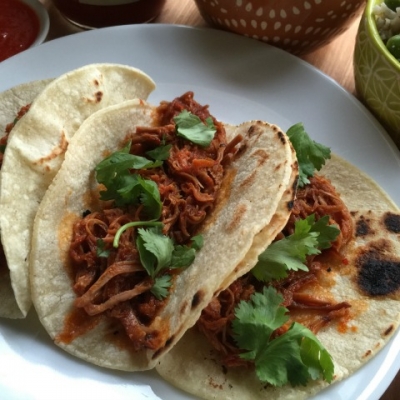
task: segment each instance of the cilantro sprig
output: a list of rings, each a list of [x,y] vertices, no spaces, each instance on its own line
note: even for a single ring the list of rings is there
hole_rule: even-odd
[[[309,380],[322,378],[329,382],[333,380],[334,367],[332,359],[329,353],[311,331],[295,321],[286,332],[276,338],[271,339],[272,333],[288,321],[287,309],[281,305],[283,298],[273,287],[265,287],[262,293],[256,293],[247,301],[241,301],[235,311],[235,318],[232,322],[234,337],[238,347],[245,351],[239,356],[246,360],[254,361],[256,373],[260,381],[276,386],[281,386],[289,383],[293,386],[306,385]]]
[[[192,264],[195,258],[196,250],[201,249],[202,241],[199,236],[192,238],[193,246],[179,245],[175,245],[173,241],[170,237],[163,235],[159,226],[155,226],[147,229],[141,228],[138,229],[138,236],[136,242],[136,246],[139,252],[140,259],[143,266],[151,278],[155,280],[154,284],[151,290],[154,295],[159,299],[164,297],[168,294],[168,289],[171,284],[171,280],[167,278],[169,275],[160,275],[164,271],[179,268],[185,268]]]
[[[260,281],[269,282],[277,279],[286,278],[288,269],[296,271],[301,270],[307,271],[308,267],[304,264],[308,255],[319,254],[322,250],[330,247],[332,242],[336,239],[340,231],[335,225],[329,225],[329,216],[324,216],[315,222],[315,215],[312,214],[304,219],[296,221],[294,233],[280,240],[273,242],[264,252],[260,254],[256,265],[252,270],[253,275]]]
[[[183,137],[188,140],[194,143],[203,147],[209,146],[214,137],[216,132],[216,128],[211,117],[207,117],[204,124],[199,117],[193,114],[186,110],[184,110],[173,119],[176,125],[176,129],[177,135]]]
[[[145,179],[138,174],[130,172],[133,170],[148,168],[154,168],[163,164],[161,160],[152,161],[144,157],[129,154],[130,142],[125,147],[120,150],[113,153],[97,165],[95,169],[97,181],[105,186],[107,190],[99,192],[101,200],[113,200],[117,206],[132,205],[136,205],[143,204],[144,210],[151,219],[156,219],[160,218],[162,206],[158,189],[157,184],[151,180]]]
[[[298,123],[287,129],[287,134],[296,152],[297,158],[299,165],[299,187],[302,187],[310,182],[308,178],[314,175],[315,170],[320,170],[325,163],[326,160],[330,158],[331,153],[329,148],[312,140],[306,132],[302,123]]]

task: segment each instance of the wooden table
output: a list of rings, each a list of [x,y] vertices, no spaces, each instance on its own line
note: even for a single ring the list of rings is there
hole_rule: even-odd
[[[353,53],[357,29],[359,20],[356,20],[349,30],[348,30],[328,45],[301,58],[319,69],[332,78],[349,92],[356,96],[355,89],[353,71]],[[199,27],[209,27],[200,15],[193,0],[167,0],[165,5],[161,14],[153,23],[162,23],[188,25]],[[79,28],[74,26],[64,19],[52,4],[51,0],[39,0],[45,5],[49,12],[51,23],[47,41],[52,39],[83,31]],[[395,379],[380,400],[395,400],[400,398],[400,371]]]

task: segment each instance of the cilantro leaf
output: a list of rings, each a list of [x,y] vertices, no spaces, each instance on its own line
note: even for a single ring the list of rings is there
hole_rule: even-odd
[[[258,280],[268,282],[274,280],[283,278],[287,276],[287,270],[300,270],[309,271],[305,263],[307,255],[319,254],[321,249],[329,248],[333,240],[334,242],[340,231],[336,226],[328,225],[330,216],[324,216],[315,223],[315,215],[313,214],[304,219],[296,221],[294,233],[282,239],[272,243],[264,252],[260,254],[256,265],[252,270],[253,274]]]
[[[169,275],[156,276],[167,269],[184,268],[192,264],[195,258],[196,248],[183,245],[175,245],[170,237],[163,235],[160,226],[156,226],[148,229],[139,228],[136,243],[142,265],[150,276],[155,280],[151,292],[158,298],[166,297],[168,294],[168,288],[170,285],[170,279]]]
[[[161,213],[162,206],[157,185],[151,180],[142,178],[140,175],[131,173],[130,169],[154,168],[161,165],[163,161],[151,161],[146,158],[130,154],[130,142],[124,148],[112,154],[97,165],[95,169],[97,181],[105,186],[107,190],[99,192],[101,200],[114,200],[117,206],[121,206],[131,204],[133,205],[144,204],[144,210],[150,218],[158,219]]]
[[[144,207],[144,211],[149,217],[153,219],[157,219],[161,216],[162,208],[162,204],[158,187],[156,183],[153,180],[143,179],[140,175],[138,179],[140,186],[140,201]]]
[[[310,232],[318,232],[318,238],[317,236],[318,244],[318,249],[326,249],[330,247],[332,242],[334,242],[340,233],[340,229],[334,225],[329,225],[329,216],[327,215],[322,217],[317,221],[313,223]],[[313,220],[316,218],[312,215],[308,217]]]
[[[184,268],[192,264],[195,258],[196,252],[202,248],[203,244],[203,236],[200,234],[191,238],[191,246],[181,245],[177,245],[174,250],[172,254],[172,259],[170,268]]]
[[[234,338],[239,348],[249,351],[241,355],[242,358],[251,360],[255,359],[257,353],[257,349],[262,348],[269,340],[272,332],[284,324],[289,319],[286,315],[287,309],[280,306],[284,298],[276,292],[272,287],[268,288],[264,287],[263,293],[255,293],[248,302],[241,301],[235,311],[235,318],[232,322],[232,326],[234,333]]]
[[[134,169],[153,168],[161,165],[161,161],[152,161],[147,159],[147,158],[135,155],[129,153],[130,147],[130,142],[125,147],[120,150],[113,153],[100,162],[95,168],[97,181],[103,184],[107,187],[111,184],[115,178],[122,174],[129,173],[129,169]]]
[[[313,176],[315,170],[320,170],[325,163],[326,159],[330,159],[330,149],[327,147],[312,140],[306,132],[302,123],[297,123],[288,129],[287,134],[296,152],[299,165],[299,186],[301,187],[310,182],[308,178]]]
[[[197,249],[195,250],[199,250],[203,247],[204,239],[203,241],[203,236],[200,234],[191,238],[192,242],[192,248]]]
[[[136,243],[142,264],[150,276],[153,278],[164,268],[168,267],[170,265],[174,248],[173,242],[171,238],[162,234],[160,227],[155,227],[147,229],[139,228]]]
[[[195,248],[187,246],[186,246],[179,245],[174,248],[172,255],[171,263],[170,268],[183,268],[188,266],[191,265],[195,258],[196,252]]]
[[[169,275],[162,275],[164,276],[156,277],[154,283],[154,284],[150,291],[159,300],[160,300],[167,297],[169,292],[168,291],[168,290],[171,285],[171,276]]]
[[[107,250],[105,247],[105,243],[103,239],[97,239],[96,242],[97,247],[96,248],[96,254],[97,256],[102,258],[106,258],[109,256],[110,252],[110,250]]]
[[[210,116],[205,120],[204,124],[199,117],[191,113],[184,109],[180,114],[173,118],[176,125],[176,130],[178,135],[194,143],[203,147],[209,146],[214,137],[216,132],[216,128]]]
[[[263,293],[255,293],[248,302],[242,301],[235,310],[235,318],[232,323],[235,339],[239,348],[247,351],[239,355],[244,359],[254,361],[256,373],[260,380],[275,386],[281,386],[289,383],[294,386],[299,385],[306,385],[309,379],[317,379],[321,376],[329,382],[333,379],[334,366],[330,355],[314,335],[305,327],[297,323],[293,323],[288,331],[274,339],[270,340],[272,332],[287,322],[288,318],[285,314],[288,310],[280,305],[283,299],[273,288],[264,288]]]
[[[159,160],[163,161],[168,159],[170,155],[170,151],[172,147],[171,143],[168,145],[163,145],[155,148],[155,149],[147,151],[146,154],[147,155],[151,158],[155,160]]]
[[[184,268],[192,264],[195,258],[196,252],[202,248],[203,244],[203,236],[199,234],[191,238],[191,246],[179,245],[175,246],[172,256],[171,264],[170,268]]]
[[[334,368],[332,358],[329,353],[311,332],[306,328],[300,324],[295,324],[295,328],[299,331],[302,330],[301,333],[303,337],[301,344],[301,357],[303,361],[308,367],[308,371],[312,379],[319,379],[320,375],[319,373],[321,370],[327,382],[331,382],[333,378]]]

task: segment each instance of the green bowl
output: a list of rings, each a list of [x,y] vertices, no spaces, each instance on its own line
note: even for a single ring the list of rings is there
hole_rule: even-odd
[[[367,4],[361,19],[357,34],[354,55],[354,73],[356,92],[360,99],[372,112],[386,129],[396,144],[400,149],[400,62],[390,54],[380,37],[375,23],[375,19],[372,11],[375,4],[381,4],[383,0],[368,0]]]

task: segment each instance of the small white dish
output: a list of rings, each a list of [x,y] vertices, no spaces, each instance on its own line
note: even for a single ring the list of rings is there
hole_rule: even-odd
[[[30,7],[34,11],[37,16],[39,20],[39,31],[37,36],[35,40],[30,47],[33,47],[43,43],[47,36],[49,29],[50,25],[50,21],[49,16],[47,10],[43,4],[38,0],[20,0],[24,3]]]

